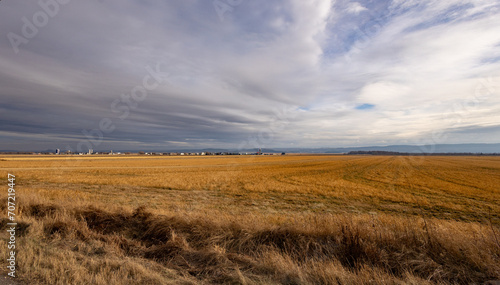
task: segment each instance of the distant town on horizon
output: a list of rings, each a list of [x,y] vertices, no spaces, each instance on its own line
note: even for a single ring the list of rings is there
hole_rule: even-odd
[[[213,148],[191,149],[144,150],[98,150],[90,149],[85,152],[78,152],[57,148],[53,149],[29,151],[7,150],[0,150],[0,153],[7,154],[12,154],[16,153],[23,154],[45,154],[68,155],[123,155],[128,154],[151,155],[215,155],[273,155],[290,153],[331,154],[369,154],[402,155],[435,154],[455,154],[459,155],[470,154],[494,154],[496,155],[500,153],[500,143],[496,144],[446,144],[424,145],[400,145],[378,146],[343,147],[335,148],[331,147],[317,148],[282,148],[278,147],[274,148],[259,148],[237,149]]]

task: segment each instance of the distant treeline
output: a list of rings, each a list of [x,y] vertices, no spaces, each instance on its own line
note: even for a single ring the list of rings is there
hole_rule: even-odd
[[[346,154],[349,155],[387,155],[416,156],[414,155],[423,156],[479,156],[483,155],[488,156],[500,156],[500,153],[412,153],[404,152],[382,151],[351,151]]]

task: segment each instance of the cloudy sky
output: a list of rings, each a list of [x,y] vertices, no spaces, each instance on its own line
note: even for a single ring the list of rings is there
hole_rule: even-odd
[[[269,147],[333,147],[401,144],[458,143],[498,143],[500,139],[500,0],[449,1],[403,0],[384,1],[300,0],[183,0],[173,1],[135,0],[123,1],[101,0],[51,0],[29,1],[5,0],[0,2],[0,150],[86,149],[90,147],[97,150],[114,149],[158,150],[213,147],[236,148]]]

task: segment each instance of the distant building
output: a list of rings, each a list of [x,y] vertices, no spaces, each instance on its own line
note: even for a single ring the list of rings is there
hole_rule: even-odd
[[[54,154],[59,155],[60,153],[60,149],[56,149],[56,153]]]
[[[93,153],[93,149],[89,149],[88,154],[88,155],[92,155]]]

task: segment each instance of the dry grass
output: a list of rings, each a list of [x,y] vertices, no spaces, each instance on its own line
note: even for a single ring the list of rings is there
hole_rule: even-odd
[[[500,279],[500,189],[500,159],[493,157],[404,157],[326,156],[242,157],[176,157],[74,158],[70,159],[5,156],[0,163],[1,180],[6,184],[7,171],[16,175],[19,206],[19,275],[32,284],[187,284],[210,283],[257,284],[480,284],[488,280]],[[0,253],[6,255],[6,235],[3,229]],[[6,203],[4,198],[0,208],[5,212]]]

